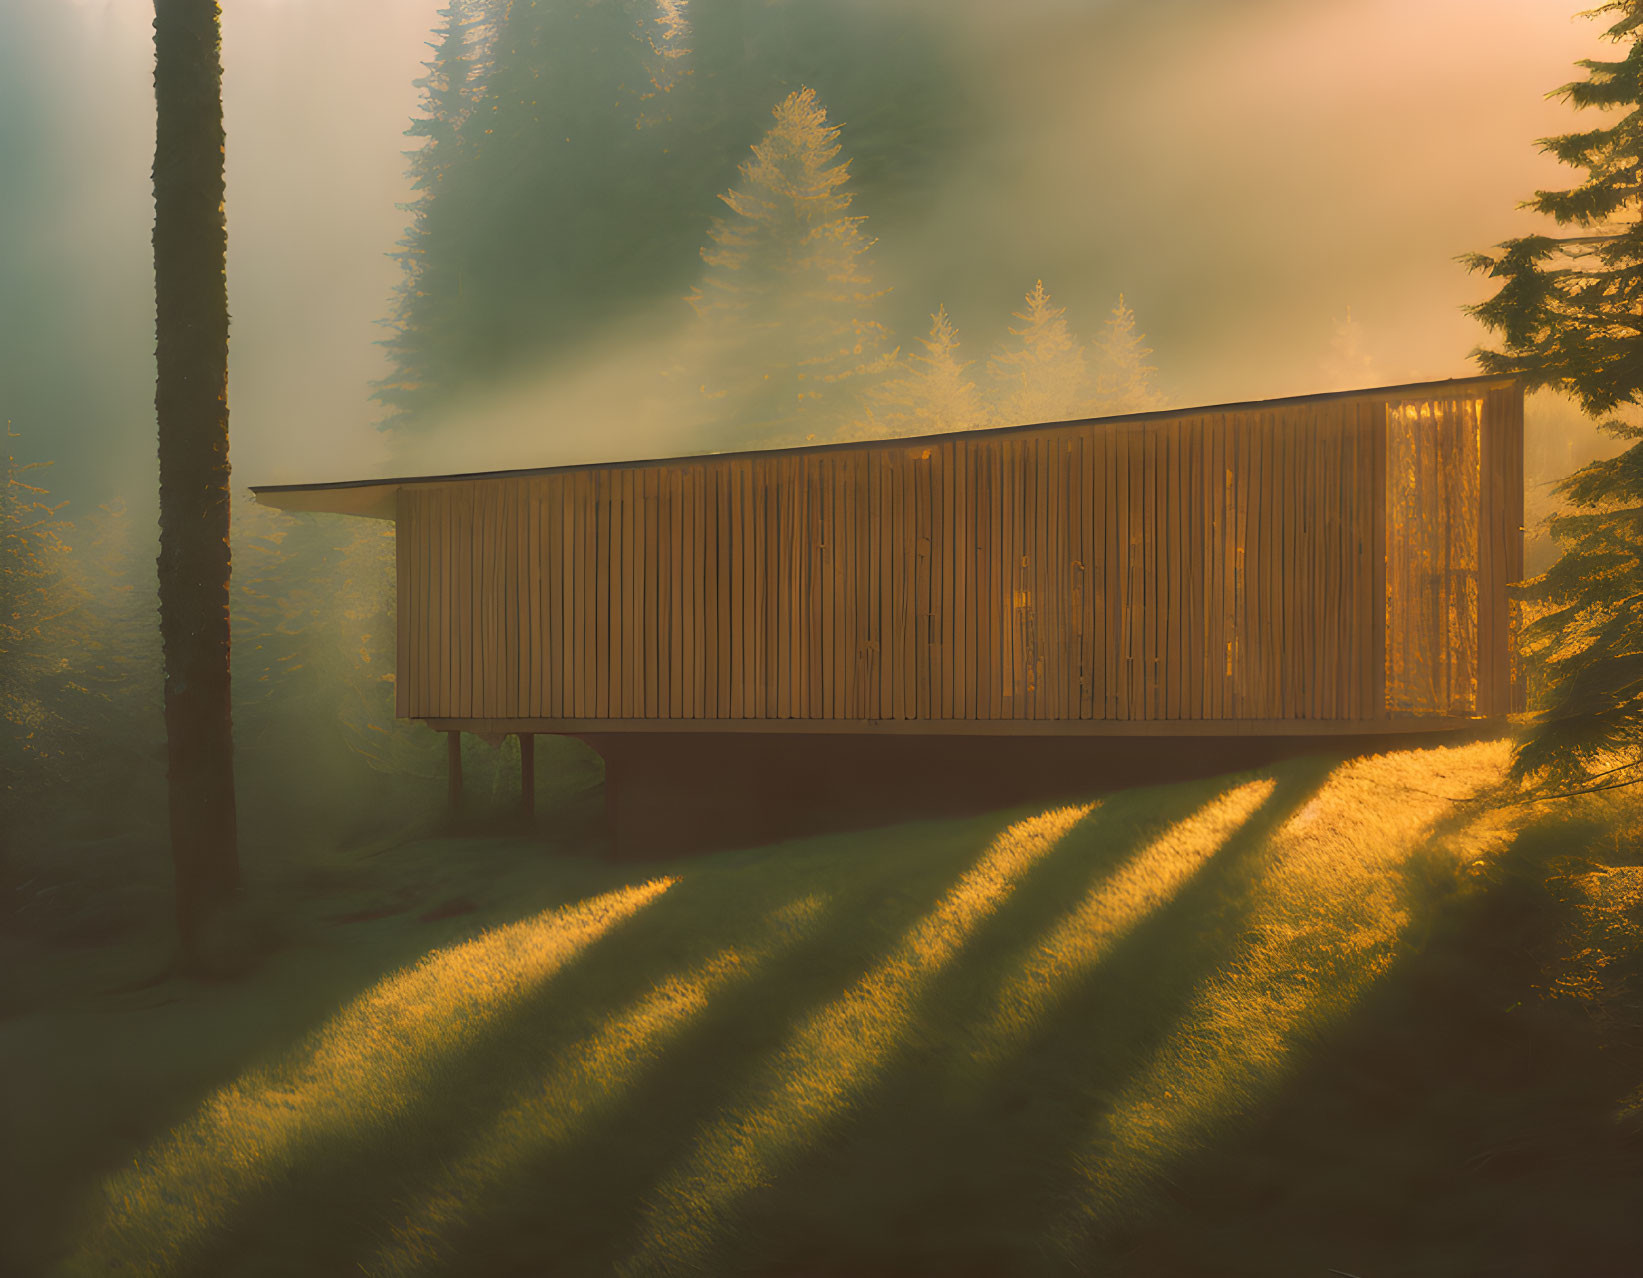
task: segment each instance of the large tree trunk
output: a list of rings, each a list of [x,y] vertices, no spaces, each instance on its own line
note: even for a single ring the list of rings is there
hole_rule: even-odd
[[[164,703],[168,745],[169,808],[178,922],[185,960],[197,961],[203,924],[240,888],[233,775],[230,696],[228,420],[226,395],[228,330],[219,13],[216,0],[155,0],[157,140],[153,173],[156,213],[153,241],[156,272],[160,528],[159,597],[165,672]]]

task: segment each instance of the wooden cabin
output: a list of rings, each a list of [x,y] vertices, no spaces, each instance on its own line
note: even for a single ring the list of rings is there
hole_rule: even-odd
[[[574,734],[609,746],[634,734],[843,734],[849,736],[1313,736],[1452,731],[1523,708],[1507,584],[1522,577],[1522,388],[1511,378],[1481,377],[1135,415],[724,455],[253,489],[260,502],[288,510],[348,513],[396,521],[398,582],[397,713],[450,733]]]

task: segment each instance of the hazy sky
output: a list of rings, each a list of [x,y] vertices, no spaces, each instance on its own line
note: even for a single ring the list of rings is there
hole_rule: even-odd
[[[1458,308],[1490,291],[1452,259],[1535,225],[1514,207],[1537,186],[1567,185],[1568,173],[1535,151],[1535,138],[1573,126],[1575,114],[1543,97],[1606,47],[1564,0],[1112,0],[1108,3],[905,0],[952,49],[980,123],[912,223],[868,216],[881,273],[907,309],[950,308],[969,359],[984,360],[1024,292],[1040,275],[1087,339],[1123,290],[1152,341],[1168,398],[1181,405],[1327,389],[1333,324],[1351,307],[1381,381],[1464,375],[1481,332]],[[405,226],[404,137],[437,0],[231,0],[223,18],[232,330],[231,431],[236,484],[353,477],[394,468],[367,391],[385,367],[376,342],[398,267],[386,256]],[[0,156],[9,179],[1,203],[0,413],[21,433],[20,453],[60,459],[53,485],[80,505],[153,486],[151,226],[151,9],[137,0],[7,0],[0,8]],[[676,423],[635,420],[622,401],[628,374],[688,311],[667,298],[645,332],[614,334],[578,366],[498,393],[452,427],[437,460],[471,469],[675,450],[689,443]]]

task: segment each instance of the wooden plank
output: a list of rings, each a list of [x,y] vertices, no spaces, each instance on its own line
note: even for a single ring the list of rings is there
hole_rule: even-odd
[[[1057,719],[1076,717],[1076,709],[1068,706],[1069,695],[1076,692],[1076,681],[1069,678],[1069,663],[1076,669],[1076,657],[1071,644],[1067,602],[1072,593],[1072,577],[1066,524],[1071,512],[1066,490],[1067,456],[1074,437],[1063,432],[1046,437],[1044,454],[1048,500],[1043,510],[1049,526],[1045,541],[1047,598],[1044,613],[1044,648],[1048,704],[1044,718]]]
[[[1271,576],[1272,619],[1269,652],[1271,697],[1272,712],[1278,717],[1289,718],[1290,712],[1284,695],[1286,640],[1288,632],[1288,584],[1285,580],[1284,545],[1293,504],[1287,481],[1288,457],[1286,424],[1283,413],[1275,412],[1270,416],[1271,468],[1271,549],[1268,563]]]
[[[1497,479],[1499,450],[1493,437],[1496,422],[1491,414],[1476,423],[1478,446],[1478,501],[1472,515],[1476,548],[1475,570],[1476,596],[1476,652],[1472,712],[1487,716],[1495,714],[1495,657],[1497,645],[1495,600],[1498,592],[1496,529],[1502,524],[1501,494]],[[1458,430],[1464,431],[1473,425],[1469,415],[1463,407],[1456,415]],[[1460,464],[1453,457],[1449,465]]]
[[[759,684],[761,717],[774,717],[778,712],[777,672],[780,664],[777,617],[778,602],[781,598],[779,577],[782,563],[780,532],[780,517],[785,504],[779,460],[763,458],[756,468],[762,534],[759,561],[760,626],[761,630]]]
[[[474,641],[477,623],[474,586],[474,515],[471,491],[454,486],[447,495],[455,518],[448,533],[452,558],[452,611],[446,614],[445,621],[450,703],[468,714],[480,713],[474,680],[479,663]]]
[[[544,552],[550,567],[552,592],[549,597],[549,608],[555,640],[555,659],[548,664],[545,673],[548,690],[548,703],[556,714],[566,715],[572,710],[574,664],[576,645],[572,627],[575,620],[574,598],[575,502],[571,476],[559,475],[551,478],[549,489],[554,495],[550,508],[551,518],[544,525]]]
[[[1388,612],[1386,587],[1387,557],[1386,509],[1387,503],[1387,407],[1382,401],[1373,408],[1369,435],[1371,486],[1369,565],[1370,591],[1371,674],[1369,718],[1379,720],[1386,717],[1387,669],[1386,665]]]
[[[773,716],[780,718],[791,718],[791,670],[792,600],[794,596],[791,563],[791,534],[794,503],[792,493],[792,458],[783,457],[774,460],[774,483],[778,497],[775,508],[774,541],[771,552],[771,570],[773,578],[773,640],[775,653],[771,671],[774,677]]]
[[[1233,418],[1233,431],[1230,442],[1233,458],[1231,530],[1234,550],[1233,617],[1233,648],[1231,654],[1231,717],[1241,719],[1256,717],[1250,631],[1254,620],[1250,512],[1251,492],[1254,481],[1254,426],[1251,414],[1240,414]]]
[[[633,558],[635,507],[632,494],[633,471],[624,468],[615,472],[613,478],[612,538],[610,595],[611,683],[609,698],[612,716],[633,717],[631,692],[633,639],[636,628],[633,623],[633,592],[634,570]]]
[[[396,522],[396,541],[403,541],[408,567],[407,592],[398,599],[398,609],[410,609],[403,619],[407,635],[407,663],[396,675],[396,692],[403,690],[406,700],[406,715],[411,716],[428,713],[432,704],[429,688],[428,650],[426,628],[436,607],[430,600],[430,588],[436,586],[426,547],[427,531],[426,494],[403,489],[399,492],[400,514]]]
[[[832,526],[829,541],[829,591],[833,601],[833,651],[834,655],[832,709],[833,718],[852,718],[850,701],[856,654],[854,627],[854,595],[849,586],[851,557],[853,553],[851,534],[853,515],[850,500],[851,458],[846,455],[834,455],[831,461],[831,510]]]
[[[978,717],[990,721],[999,718],[1003,704],[998,633],[1006,615],[999,575],[1001,556],[999,545],[1000,534],[995,501],[1002,466],[997,443],[979,443],[976,459],[977,485],[976,526],[976,568],[978,587],[975,603],[977,629]]]
[[[1206,718],[1213,720],[1230,717],[1225,702],[1227,647],[1229,636],[1226,587],[1228,546],[1227,527],[1227,427],[1225,414],[1215,414],[1208,418],[1206,428],[1207,497],[1209,501],[1209,557],[1205,607],[1207,663]]]
[[[1381,452],[1384,461],[1384,441],[1377,447],[1377,427],[1384,419],[1384,403],[1367,399],[1360,404],[1354,432],[1354,447],[1357,458],[1356,469],[1360,476],[1356,567],[1360,596],[1358,604],[1362,678],[1359,691],[1360,704],[1359,718],[1372,719],[1381,712],[1384,651],[1376,636],[1384,640],[1385,615],[1383,602],[1375,593],[1375,535],[1376,513],[1379,497],[1376,485],[1376,453]]]
[[[557,640],[551,629],[550,585],[552,576],[544,545],[544,529],[557,513],[546,499],[547,482],[541,476],[521,481],[521,501],[525,516],[521,526],[524,543],[523,588],[530,613],[524,656],[527,704],[532,715],[547,715],[550,711],[547,683],[547,672],[551,658],[551,647]]]
[[[1160,579],[1159,583],[1161,652],[1160,657],[1160,713],[1164,718],[1180,719],[1180,704],[1184,673],[1180,650],[1182,611],[1180,603],[1180,582],[1183,570],[1180,526],[1182,475],[1179,452],[1179,421],[1166,421],[1156,427],[1159,434],[1160,511],[1163,518],[1163,534],[1160,539]]]
[[[483,715],[483,662],[482,559],[478,546],[479,536],[477,499],[471,486],[463,485],[453,489],[452,497],[460,512],[456,547],[459,558],[456,592],[459,600],[453,622],[458,641],[454,677],[457,702],[470,714]]]
[[[1104,429],[1107,497],[1105,524],[1107,536],[1106,571],[1108,587],[1107,611],[1104,626],[1107,654],[1108,719],[1127,719],[1129,715],[1128,691],[1130,666],[1131,602],[1129,587],[1128,473],[1129,469],[1128,446],[1129,431],[1127,427],[1109,426]]]
[[[529,482],[522,478],[508,484],[510,509],[508,525],[511,548],[509,583],[510,603],[508,622],[510,645],[510,678],[508,714],[537,714],[541,711],[532,698],[531,687],[530,652],[540,634],[532,609],[532,602],[536,594],[529,558],[530,507],[525,490]]]
[[[747,669],[750,659],[747,643],[747,570],[745,559],[747,537],[743,515],[746,481],[744,466],[739,460],[721,464],[727,489],[723,510],[722,536],[728,544],[728,577],[723,586],[728,599],[728,608],[724,614],[726,628],[721,631],[721,642],[729,646],[728,665],[721,670],[728,686],[720,693],[722,701],[728,693],[727,714],[732,718],[750,717],[746,703]]]
[[[763,526],[763,506],[758,493],[758,473],[754,458],[737,463],[742,472],[742,492],[739,510],[742,535],[745,540],[742,583],[744,668],[742,672],[744,717],[762,717],[763,639],[762,610]]]
[[[480,700],[483,714],[494,717],[502,713],[501,701],[502,647],[498,613],[502,605],[502,563],[499,531],[500,515],[499,485],[471,485],[476,510],[476,580],[478,584],[481,627],[479,654],[482,690]]]
[[[932,558],[931,531],[931,473],[930,450],[925,449],[914,456],[912,470],[913,525],[915,564],[915,593],[912,623],[913,639],[915,714],[919,719],[929,719],[931,704],[931,645],[930,620],[932,608],[931,577]]]
[[[1260,671],[1260,702],[1256,712],[1259,717],[1283,718],[1277,692],[1277,651],[1281,642],[1280,598],[1276,567],[1276,524],[1283,500],[1277,486],[1275,419],[1271,412],[1261,412],[1257,425],[1261,461],[1258,482],[1259,501],[1252,504],[1252,518],[1258,516],[1259,614],[1255,632],[1259,639]]]
[[[1273,553],[1274,601],[1277,612],[1273,656],[1275,705],[1280,718],[1296,718],[1293,696],[1293,672],[1295,668],[1295,576],[1291,552],[1294,539],[1294,524],[1298,494],[1293,478],[1294,453],[1293,436],[1297,425],[1295,409],[1284,409],[1274,414],[1273,428],[1274,466]]]
[[[597,562],[595,477],[590,473],[580,472],[570,476],[572,532],[574,544],[569,573],[568,617],[572,632],[574,655],[567,686],[568,700],[576,706],[579,718],[594,714],[595,678],[593,672],[595,661],[594,633],[596,608],[595,570]]]
[[[455,543],[458,533],[455,524],[454,502],[449,487],[441,487],[428,493],[428,554],[435,576],[432,594],[435,605],[429,631],[430,684],[434,701],[447,715],[457,710],[454,684],[456,641],[454,618],[457,601]]]
[[[532,562],[529,567],[533,594],[537,596],[536,613],[541,628],[533,645],[533,700],[540,705],[542,714],[561,713],[563,708],[555,705],[557,686],[555,674],[562,659],[562,640],[555,606],[558,600],[560,564],[556,561],[558,548],[556,533],[560,519],[559,476],[534,479],[527,488],[527,499],[532,506],[531,540]]]
[[[1083,503],[1082,473],[1084,468],[1086,431],[1069,434],[1060,457],[1060,487],[1063,505],[1063,567],[1066,590],[1063,601],[1065,698],[1061,717],[1075,720],[1084,717],[1085,698],[1089,684],[1089,673],[1084,641],[1084,600],[1089,587],[1087,528]]]
[[[1333,445],[1339,434],[1334,414],[1315,417],[1304,438],[1300,563],[1307,590],[1304,598],[1302,668],[1299,715],[1308,719],[1324,718],[1324,689],[1315,672],[1326,649],[1336,645],[1337,624],[1331,621],[1328,601],[1335,596],[1339,552],[1336,530],[1344,526],[1345,505],[1329,496],[1333,490],[1344,492],[1349,478]]]
[[[425,522],[425,552],[431,575],[430,588],[431,609],[426,631],[427,676],[431,702],[444,708],[447,713],[454,707],[454,699],[450,696],[452,651],[451,617],[454,604],[453,564],[448,490],[436,489],[426,494],[423,508]]]
[[[1202,416],[1193,418],[1189,432],[1191,460],[1190,490],[1187,511],[1187,544],[1192,566],[1183,585],[1183,596],[1188,612],[1188,628],[1185,641],[1190,670],[1186,717],[1200,719],[1207,717],[1207,633],[1205,615],[1207,576],[1212,552],[1208,530],[1206,433],[1206,421]]]
[[[990,509],[987,497],[991,450],[987,443],[978,441],[972,445],[969,458],[971,526],[970,559],[973,587],[971,592],[969,626],[971,643],[974,698],[969,719],[986,720],[992,718],[992,689],[990,620],[996,612],[989,572],[991,529]]]
[[[395,714],[398,719],[408,717],[410,708],[411,664],[410,656],[412,629],[409,619],[416,614],[412,611],[412,558],[410,544],[414,534],[410,527],[410,508],[405,489],[401,488],[395,494],[394,550],[395,564],[395,646],[394,685]]]
[[[570,475],[545,477],[545,488],[552,496],[543,525],[543,553],[548,566],[550,589],[547,604],[553,638],[552,658],[547,661],[544,674],[547,704],[554,715],[565,715],[571,712],[569,672],[574,662],[575,643],[571,628],[574,611],[567,607],[574,584],[574,564],[570,556],[574,551],[574,502]]]
[[[1506,389],[1505,424],[1509,454],[1507,473],[1507,514],[1508,554],[1507,573],[1509,584],[1516,585],[1524,580],[1525,475],[1522,384],[1516,383]],[[1519,651],[1519,637],[1521,626],[1521,604],[1515,598],[1509,602],[1507,637],[1509,668],[1509,699],[1507,710],[1514,713],[1526,710],[1526,670]]]
[[[612,570],[613,486],[617,481],[616,474],[608,472],[596,472],[595,577],[594,679],[594,713],[599,719],[613,716],[610,694],[612,628],[611,623],[611,582]]]
[[[806,607],[805,642],[806,646],[805,667],[807,674],[807,716],[819,720],[827,717],[824,696],[825,643],[826,635],[823,607],[823,540],[825,533],[824,501],[826,496],[825,457],[806,458],[805,484],[807,504],[805,558],[804,562]]]
[[[704,508],[703,514],[707,535],[708,575],[705,583],[703,653],[705,673],[704,716],[730,719],[727,672],[729,657],[729,578],[726,512],[728,497],[725,472],[722,465],[709,463],[703,467]]]
[[[1105,624],[1110,598],[1107,565],[1110,541],[1106,534],[1108,495],[1107,427],[1086,431],[1083,439],[1084,459],[1079,472],[1084,523],[1083,551],[1087,556],[1086,587],[1083,608],[1083,644],[1090,680],[1081,709],[1081,719],[1107,718],[1107,667],[1109,648]]]
[[[1028,677],[1028,697],[1023,708],[1026,718],[1051,719],[1049,709],[1051,682],[1051,639],[1053,619],[1053,599],[1049,573],[1048,467],[1050,451],[1045,435],[1032,436],[1025,453],[1027,476],[1022,514],[1023,528],[1024,588],[1028,604],[1023,619],[1023,635]]]
[[[958,515],[958,447],[953,440],[946,440],[938,453],[941,470],[941,548],[936,560],[941,566],[941,604],[937,619],[937,630],[941,640],[941,703],[936,715],[949,720],[958,713],[958,631],[956,611],[958,596],[958,533],[960,522]]]
[[[666,647],[667,693],[664,717],[679,718],[683,712],[685,598],[683,571],[686,561],[684,541],[684,496],[682,471],[677,467],[669,467],[664,471],[667,510],[666,519],[668,548],[667,579],[667,630]]]
[[[1149,506],[1146,467],[1147,434],[1144,427],[1130,427],[1125,432],[1129,458],[1128,509],[1129,514],[1127,591],[1132,624],[1128,652],[1130,718],[1152,719],[1147,699],[1148,633],[1151,619],[1148,610],[1148,575],[1146,571],[1146,549],[1147,515]]]
[[[829,455],[822,459],[818,487],[819,540],[818,571],[821,635],[821,715],[827,719],[841,718],[844,629],[841,602],[838,590],[838,539],[842,523],[836,456]]]
[[[1000,611],[994,630],[997,653],[997,679],[999,718],[1014,718],[1020,678],[1016,658],[1016,632],[1019,622],[1016,600],[1018,559],[1014,522],[1019,503],[1017,493],[1016,440],[1003,441],[997,455],[997,481],[992,494],[998,526],[997,571]]]
[[[486,552],[485,497],[474,484],[463,484],[462,495],[467,513],[466,574],[466,605],[463,611],[468,643],[463,669],[469,681],[468,703],[476,714],[490,715],[488,684],[493,672],[489,646],[490,632],[488,609],[488,574],[491,558]]]

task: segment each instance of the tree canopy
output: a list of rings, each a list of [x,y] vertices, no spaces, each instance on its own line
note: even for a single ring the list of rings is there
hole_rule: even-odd
[[[882,291],[874,287],[869,253],[874,242],[862,232],[863,217],[850,214],[849,162],[840,158],[839,126],[830,123],[813,90],[806,88],[790,94],[773,109],[774,122],[741,168],[741,181],[722,197],[732,216],[714,221],[701,256],[708,269],[690,300],[708,329],[711,359],[720,367],[722,380],[709,391],[724,402],[720,418],[735,443],[771,443],[837,429],[849,415],[858,390],[887,369],[891,356],[888,330],[874,315]]]
[[[1614,17],[1604,36],[1625,50],[1618,59],[1581,61],[1585,76],[1553,94],[1578,110],[1594,110],[1603,124],[1541,140],[1542,148],[1584,175],[1566,191],[1538,190],[1525,206],[1552,219],[1566,233],[1525,235],[1461,260],[1500,283],[1494,297],[1469,309],[1500,338],[1500,347],[1475,353],[1485,371],[1519,373],[1530,386],[1553,387],[1571,396],[1613,435],[1636,442],[1618,456],[1590,463],[1557,486],[1573,510],[1554,517],[1550,528],[1563,553],[1547,572],[1525,584],[1520,596],[1536,614],[1523,631],[1523,646],[1543,685],[1542,714],[1518,750],[1514,770],[1519,777],[1540,776],[1557,783],[1577,782],[1600,770],[1643,764],[1643,522],[1643,348],[1643,0],[1615,0],[1590,12]]]

